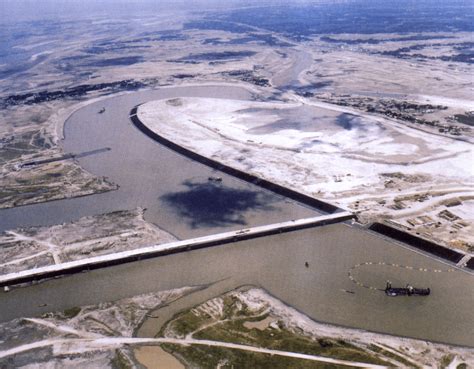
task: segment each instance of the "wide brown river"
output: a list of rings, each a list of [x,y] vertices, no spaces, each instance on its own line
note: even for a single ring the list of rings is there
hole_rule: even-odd
[[[255,285],[265,289],[278,298],[318,321],[392,334],[474,347],[474,276],[466,271],[453,270],[445,263],[365,230],[345,224],[336,224],[150,259],[52,280],[0,294],[0,320],[6,321],[16,317],[36,315],[48,311],[112,300],[143,293],[193,285],[207,285],[211,287],[188,297],[186,304],[191,306],[218,294],[242,285]],[[192,209],[195,188],[205,188],[196,195],[207,194],[212,202],[207,178],[214,173],[209,168],[182,157],[154,142],[133,127],[128,120],[128,112],[134,105],[153,99],[177,96],[212,96],[249,98],[245,90],[217,87],[169,89],[125,95],[87,106],[71,116],[66,125],[64,147],[67,152],[78,152],[110,147],[110,152],[80,159],[81,165],[95,174],[105,175],[121,186],[118,191],[83,198],[13,209],[6,214],[8,221],[2,220],[4,229],[10,226],[56,223],[86,215],[138,206],[148,207],[146,218],[182,238],[315,215],[315,211],[223,174],[222,188],[215,190],[222,196],[241,196],[240,207],[221,201],[215,214],[204,214]],[[428,297],[387,297],[383,292],[362,287],[350,280],[348,273],[355,264],[374,262],[352,270],[353,278],[368,286],[383,288],[389,279],[395,287],[410,283],[418,287],[430,287],[433,293]],[[96,114],[103,105],[106,109],[105,114]],[[45,221],[44,211],[53,215]],[[379,265],[379,261],[400,266]]]

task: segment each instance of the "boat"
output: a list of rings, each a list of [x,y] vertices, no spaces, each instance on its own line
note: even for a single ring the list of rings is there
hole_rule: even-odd
[[[222,182],[222,177],[220,177],[210,176],[209,178],[208,176],[208,181],[215,182]]]
[[[404,287],[392,287],[391,283],[389,282],[388,281],[385,290],[385,294],[388,296],[426,296],[430,295],[430,288],[416,288],[408,284]]]
[[[103,109],[100,109],[98,113],[101,114],[105,112],[105,107],[101,108]]]

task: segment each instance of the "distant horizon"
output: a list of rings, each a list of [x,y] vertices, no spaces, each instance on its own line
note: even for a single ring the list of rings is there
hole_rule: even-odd
[[[281,6],[285,7],[293,5],[297,7],[344,4],[357,7],[362,6],[369,6],[368,11],[374,7],[393,7],[404,8],[403,4],[407,4],[406,8],[415,14],[423,10],[420,4],[427,3],[434,3],[448,8],[454,6],[467,10],[469,15],[474,15],[474,7],[470,0],[455,0],[447,2],[440,0],[403,0],[391,1],[369,0],[244,0],[162,0],[158,1],[150,0],[31,0],[2,0],[0,4],[0,24],[6,24],[29,21],[52,19],[71,19],[86,18],[101,15],[105,15],[113,17],[133,16],[149,12],[160,12],[165,10],[189,12],[198,11],[227,11],[234,8],[241,9],[248,7]]]

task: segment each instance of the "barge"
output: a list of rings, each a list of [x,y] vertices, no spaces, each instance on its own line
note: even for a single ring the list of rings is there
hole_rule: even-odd
[[[388,296],[426,296],[430,295],[430,288],[416,288],[408,284],[404,288],[402,287],[392,287],[391,283],[387,282],[385,290],[385,294]]]

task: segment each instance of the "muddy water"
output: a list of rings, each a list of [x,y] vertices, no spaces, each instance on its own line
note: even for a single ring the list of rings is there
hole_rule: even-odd
[[[177,359],[172,355],[168,353],[158,346],[142,346],[134,350],[135,356],[138,362],[144,366],[149,369],[185,369],[185,366]]]
[[[356,269],[358,281],[383,289],[386,280],[391,280],[393,286],[404,286],[408,283],[418,286],[431,288],[432,294],[428,297],[388,297],[382,292],[359,287],[347,277],[351,266],[369,261],[408,265],[416,268],[449,269],[445,264],[376,235],[344,224],[338,224],[182,253],[79,274],[0,294],[0,318],[5,321],[16,317],[36,315],[48,311],[118,299],[143,293],[194,285],[210,286],[175,302],[163,313],[163,319],[181,310],[186,309],[229,290],[244,285],[252,285],[264,288],[276,297],[318,321],[365,329],[373,331],[474,347],[474,277],[464,271],[407,273],[403,268],[371,266]],[[154,335],[160,323],[150,322],[144,335]],[[48,306],[40,307],[45,302]]]
[[[139,207],[146,208],[145,219],[156,224],[182,239],[249,227],[317,215],[315,211],[265,190],[222,173],[217,173],[208,167],[186,158],[164,147],[147,137],[132,125],[129,118],[129,112],[134,106],[151,100],[184,96],[213,97],[239,99],[250,99],[250,93],[242,88],[208,86],[203,87],[171,88],[127,94],[89,105],[75,112],[65,123],[64,150],[68,153],[79,153],[109,147],[111,150],[78,159],[82,167],[96,175],[104,176],[120,186],[119,190],[85,197],[51,202],[0,211],[0,230],[36,225],[48,225],[71,221],[83,216]],[[222,182],[211,182],[208,177],[222,177]],[[98,113],[104,106],[105,110],[103,114]]]

